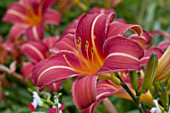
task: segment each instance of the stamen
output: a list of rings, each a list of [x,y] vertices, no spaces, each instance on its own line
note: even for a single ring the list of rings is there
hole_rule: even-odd
[[[84,64],[82,58],[83,60],[83,57],[81,49],[81,43],[82,45],[81,37],[78,37],[77,41],[77,45],[79,54],[79,61],[81,66],[85,69]]]
[[[92,60],[93,64],[95,63],[94,60],[94,48],[91,49],[92,56]]]
[[[82,40],[81,42],[81,37],[78,37],[77,42],[77,44],[81,46]]]
[[[86,40],[85,48],[87,57],[88,61],[89,60],[89,56],[88,52],[89,46],[89,42]]]
[[[74,69],[74,67],[68,60],[65,54],[63,56],[65,60],[70,67]]]

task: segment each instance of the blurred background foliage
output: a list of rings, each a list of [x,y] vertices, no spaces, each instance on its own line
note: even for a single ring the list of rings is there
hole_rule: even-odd
[[[161,30],[165,31],[170,34],[170,0],[83,0],[75,2],[79,0],[60,0],[60,2],[54,6],[55,9],[60,11],[62,15],[62,23],[58,26],[46,26],[52,31],[48,35],[61,35],[63,31],[68,24],[72,22],[72,20],[76,18],[80,15],[87,12],[94,7],[109,8],[113,8],[116,13],[116,18],[120,18],[125,19],[128,23],[141,25],[146,31]],[[0,113],[29,113],[29,104],[32,100],[32,93],[28,92],[27,88],[32,85],[31,83],[27,84],[21,82],[6,75],[9,83],[6,87],[3,88],[4,94],[3,100],[0,103]],[[71,81],[67,80],[64,84],[61,91],[63,94],[61,98],[61,103],[67,106],[63,113],[80,113],[73,104],[71,94]],[[115,97],[110,97],[110,99],[120,113],[138,113],[138,110],[135,109],[135,105],[131,102],[127,100],[122,99]],[[16,2],[18,0],[1,0],[0,3],[0,35],[4,38],[7,36],[11,26],[11,24],[4,22],[2,22],[2,18],[6,11],[8,7],[12,2]],[[96,108],[96,113],[108,113],[102,103]],[[114,1],[118,1],[122,3],[118,4],[114,4]]]

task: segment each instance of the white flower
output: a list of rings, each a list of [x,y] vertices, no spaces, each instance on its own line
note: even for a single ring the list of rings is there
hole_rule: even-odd
[[[158,100],[154,99],[153,102],[154,102],[156,107],[154,107],[149,111],[152,113],[161,113],[161,111],[158,104]],[[168,111],[168,113],[169,113],[169,112]]]
[[[42,106],[43,103],[37,92],[34,91],[33,94],[33,99],[34,97],[33,102],[36,101],[38,106]]]
[[[170,113],[170,109],[169,107],[168,113]]]
[[[54,99],[54,102],[58,104],[59,113],[63,113],[61,109],[60,111],[60,107],[62,106],[59,102],[58,98]]]

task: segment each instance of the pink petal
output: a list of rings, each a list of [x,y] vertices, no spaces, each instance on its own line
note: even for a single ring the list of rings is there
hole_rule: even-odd
[[[111,96],[119,90],[115,89],[114,88],[114,84],[111,82],[107,80],[102,80],[98,82],[97,85],[97,95],[96,100],[90,107],[83,109],[83,113],[94,113],[94,111],[97,106],[101,101],[107,97]]]
[[[30,40],[39,40],[43,38],[44,31],[43,30],[43,26],[41,25],[37,25],[39,26],[34,26],[27,29],[25,34],[29,41]]]
[[[143,29],[143,34],[142,35],[144,39],[145,39],[147,44],[149,44],[152,38],[153,38],[152,34],[144,30]]]
[[[43,9],[40,8],[42,8],[43,0],[20,0],[19,3],[23,5],[27,11],[30,10],[31,10],[37,15],[38,15],[43,12],[39,12]]]
[[[106,38],[107,29],[110,22],[113,19],[114,15],[115,14],[110,13],[109,15],[105,14],[101,14],[96,13],[92,14],[89,14],[83,15],[79,21],[77,28],[76,35],[76,42],[79,46],[81,44],[80,50],[86,59],[87,58],[92,59],[92,49],[98,53],[100,57],[101,55],[102,57],[102,50],[103,44]],[[88,42],[88,48],[86,48],[87,44]]]
[[[114,20],[114,22],[118,22],[122,23],[127,24],[126,20],[119,18],[118,18]]]
[[[71,52],[63,51],[61,52],[55,54],[55,55],[48,58],[44,60],[43,60],[37,64],[36,65],[33,70],[32,78],[35,85],[41,88],[42,88],[56,82],[76,76],[80,75],[74,70],[74,67],[80,67],[79,60],[77,56],[73,53]]]
[[[76,30],[80,17],[76,19],[68,26],[66,28],[60,39],[62,40],[58,41],[54,47],[50,49],[51,52],[56,53],[60,51],[61,50],[66,50],[75,52],[77,51],[76,49],[75,42],[75,38]]]
[[[21,48],[21,50],[25,56],[26,55],[32,62],[36,63],[46,58],[46,54],[48,50],[48,47],[43,43],[39,41],[29,41],[31,42],[24,43]]]
[[[43,13],[54,4],[59,0],[42,0],[42,6],[43,4],[42,9],[42,11]]]
[[[5,21],[15,24],[13,23],[24,23],[24,20],[26,16],[25,13],[25,9],[21,4],[17,3],[12,3],[9,7],[7,11],[2,20]]]
[[[141,69],[140,63],[140,59],[143,57],[144,53],[143,49],[139,46],[139,44],[132,40],[121,36],[114,36],[116,37],[109,38],[105,41],[103,50],[106,57],[105,62],[103,66],[100,70],[100,73],[106,73],[112,71],[110,72],[124,71],[128,71],[137,70]]]
[[[34,3],[32,2],[35,2],[35,0],[19,0],[19,3],[23,5],[24,6],[30,6]],[[40,1],[41,0],[36,0],[36,1]]]
[[[54,46],[55,47],[53,47],[49,50],[53,53],[56,53],[61,51],[62,50],[66,50],[76,52],[77,51],[75,45],[74,39],[74,35],[70,34],[69,34],[65,35],[65,36],[61,38],[61,40],[57,42]]]
[[[25,63],[21,69],[21,72],[25,79],[26,79],[30,78],[32,74],[32,70],[35,64],[34,64],[30,62],[26,63]]]
[[[11,62],[11,63],[9,67],[11,73],[15,72],[17,67],[16,66],[17,62],[15,61]]]
[[[95,103],[96,97],[96,86],[97,76],[95,75],[89,75],[91,76],[87,76],[80,78],[76,79],[76,80],[73,84],[72,89],[73,101],[77,108],[79,109],[83,109],[89,107],[94,101]]]
[[[44,15],[44,23],[52,24],[56,25],[60,25],[59,24],[61,20],[61,15],[59,14],[60,13],[54,10],[50,9],[46,11]]]
[[[144,51],[144,57],[140,60],[141,64],[141,66],[146,66],[150,57],[152,54],[153,53],[157,54],[158,58],[162,58],[161,57],[163,54],[164,53],[162,49],[155,47],[154,48],[150,48],[150,49]]]
[[[163,32],[159,30],[156,30],[151,33],[154,35],[158,34],[163,36],[170,40],[170,34],[169,34],[165,32]]]
[[[116,13],[112,10],[114,9],[107,9],[94,7],[90,12],[91,13],[98,13],[105,14]]]
[[[49,48],[53,47],[59,39],[59,37],[57,36],[54,36],[50,37],[43,39],[43,41],[48,47]]]
[[[58,91],[60,88],[63,82],[64,81],[60,81],[58,82],[52,83],[52,84],[47,86],[50,90],[54,92],[58,92]]]
[[[149,45],[150,44],[147,44],[146,40],[142,37],[144,36],[140,36],[135,35],[131,36],[128,38],[132,39],[138,43],[143,49],[147,49]]]
[[[10,30],[9,37],[13,40],[14,40],[18,39],[21,35],[22,34],[24,33],[27,28],[26,28],[20,24],[17,24],[13,26]]]
[[[168,48],[170,45],[170,41],[163,41],[159,43],[158,47],[163,50]]]
[[[69,25],[68,25],[64,31],[64,34],[63,32],[62,37],[67,34],[71,34],[75,35],[78,23],[81,17],[81,16],[77,18]]]
[[[109,28],[107,38],[109,38],[113,36],[120,35],[122,35],[130,29],[138,33],[139,35],[143,33],[141,32],[143,32],[141,27],[139,25],[127,24],[119,22],[112,22],[109,26]]]

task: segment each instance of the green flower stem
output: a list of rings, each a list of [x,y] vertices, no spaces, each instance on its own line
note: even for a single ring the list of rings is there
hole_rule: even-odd
[[[131,97],[136,104],[140,112],[141,113],[146,113],[146,109],[145,111],[144,106],[140,101],[140,93],[136,90],[137,97],[133,94],[129,88],[121,78],[118,73],[117,75],[116,73],[117,78],[119,78],[121,82],[121,84],[120,84],[127,92]]]
[[[124,88],[131,97],[135,103],[136,101],[137,103],[137,100],[133,93],[131,92],[129,88],[124,82],[118,74],[115,75],[120,79],[121,83],[120,85]]]
[[[42,101],[49,104],[53,106],[57,106],[58,104],[53,102],[50,100],[48,100],[41,98]]]

